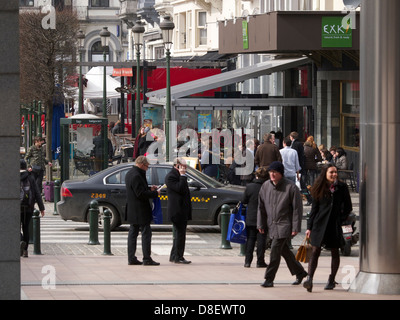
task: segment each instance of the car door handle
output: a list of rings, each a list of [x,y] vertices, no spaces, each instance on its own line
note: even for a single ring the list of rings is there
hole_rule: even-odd
[[[120,190],[118,189],[112,189],[111,188],[110,193],[115,193],[113,194],[117,193],[120,193]]]

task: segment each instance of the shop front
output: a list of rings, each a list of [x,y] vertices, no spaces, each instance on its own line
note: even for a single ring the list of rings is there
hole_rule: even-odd
[[[303,88],[310,88],[311,82],[307,82],[294,87],[281,81],[279,87],[287,87],[286,91],[287,95],[281,93],[277,96],[271,96],[267,94],[244,94],[239,91],[232,90],[232,84],[236,89],[236,85],[250,79],[260,78],[264,76],[283,72],[296,75],[306,74],[300,70],[306,70],[311,73],[310,61],[307,57],[295,58],[273,59],[242,68],[174,86],[171,87],[172,117],[177,123],[177,130],[194,129],[198,134],[211,132],[212,129],[235,129],[244,128],[253,130],[253,136],[258,139],[262,138],[263,134],[269,132],[277,127],[282,129],[290,126],[284,119],[288,119],[297,125],[299,129],[310,128],[310,123],[297,122],[297,114],[310,113],[312,109],[311,91]],[[159,110],[157,114],[164,111],[166,97],[166,90],[162,89],[147,93],[148,103],[144,108],[150,110]],[[213,96],[203,97],[193,96],[199,93],[216,89]],[[283,117],[284,113],[292,113],[293,117]]]
[[[310,133],[318,144],[323,144],[329,148],[333,146],[345,148],[348,158],[348,163],[353,165],[354,169],[358,172],[359,154],[359,117],[360,111],[359,90],[359,76],[360,20],[359,12],[307,11],[279,11],[219,22],[219,54],[271,54],[283,57],[293,55],[304,56],[310,59],[311,71],[309,75],[312,102],[308,111],[303,108],[285,108],[282,122],[287,124],[285,134],[289,132],[288,128],[295,129],[295,123],[310,124]],[[300,79],[295,77],[293,71],[284,71],[285,97],[289,97]],[[306,138],[304,129],[302,139]]]

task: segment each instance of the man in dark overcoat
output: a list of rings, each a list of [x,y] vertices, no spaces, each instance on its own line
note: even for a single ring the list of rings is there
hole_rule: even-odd
[[[192,263],[183,257],[185,248],[186,234],[187,223],[192,217],[192,210],[190,193],[187,181],[186,173],[187,165],[184,159],[180,158],[176,158],[172,170],[166,175],[165,182],[167,188],[168,202],[167,206],[168,216],[173,225],[173,245],[171,250],[170,259],[171,262],[186,264]]]
[[[156,185],[149,188],[146,176],[146,172],[149,166],[148,159],[144,156],[139,156],[135,161],[135,166],[127,173],[125,178],[127,197],[126,215],[125,219],[130,225],[128,236],[128,265],[137,265],[141,264],[148,265],[159,265],[159,263],[152,260],[151,255],[151,242],[152,232],[150,224],[152,220],[152,210],[150,200],[159,196],[159,192]],[[139,261],[134,253],[136,253],[137,239],[139,231],[141,231],[142,237],[143,262]]]

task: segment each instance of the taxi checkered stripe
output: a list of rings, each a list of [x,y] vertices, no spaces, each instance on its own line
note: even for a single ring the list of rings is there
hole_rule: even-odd
[[[206,202],[206,203],[210,201],[210,198],[198,197],[191,197],[191,201],[194,202]],[[166,195],[161,195],[159,196],[160,200],[168,200],[168,196]]]

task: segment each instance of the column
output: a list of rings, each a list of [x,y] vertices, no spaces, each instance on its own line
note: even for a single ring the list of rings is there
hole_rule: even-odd
[[[360,271],[351,286],[350,291],[354,292],[374,294],[400,294],[400,204],[399,200],[400,180],[400,112],[400,43],[398,35],[400,28],[400,0],[364,0],[361,6],[360,76],[361,84],[361,101],[360,122],[361,138],[360,217]]]
[[[19,168],[20,125],[19,88],[19,42],[18,38],[19,30],[19,0],[14,0],[0,2],[0,29],[4,32],[0,32],[0,41],[1,45],[0,52],[0,87],[1,111],[6,117],[0,117],[0,148],[2,152],[0,174],[0,268],[0,300],[13,300],[20,299],[21,294],[20,281],[20,258],[19,254],[20,232],[20,210],[19,191],[20,187]]]

